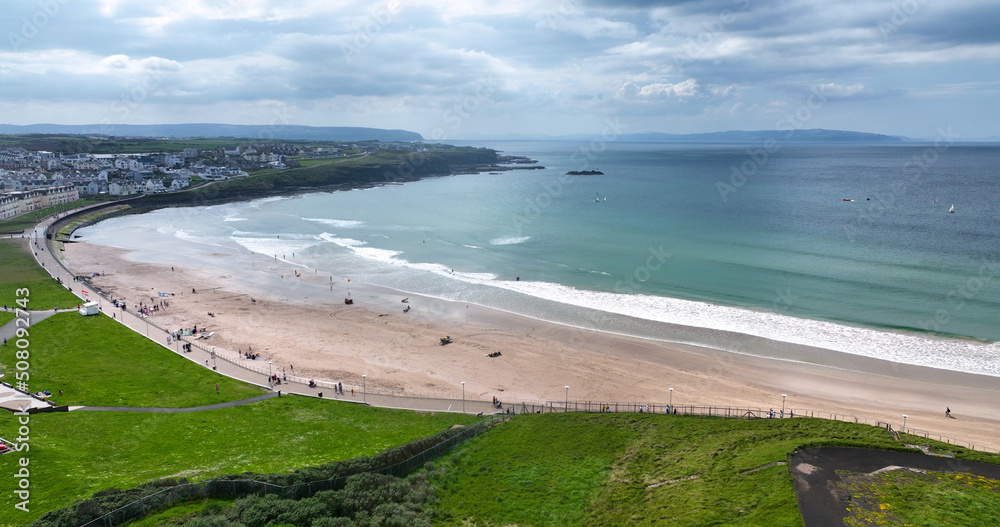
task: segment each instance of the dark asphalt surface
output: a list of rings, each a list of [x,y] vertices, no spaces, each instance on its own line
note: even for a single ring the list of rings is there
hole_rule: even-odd
[[[800,512],[807,527],[844,525],[848,505],[843,492],[838,489],[840,479],[837,470],[859,473],[869,473],[890,466],[896,466],[943,472],[961,472],[979,475],[994,479],[1000,479],[1000,465],[933,456],[922,454],[847,447],[820,447],[802,450],[791,458],[790,470],[794,480]]]

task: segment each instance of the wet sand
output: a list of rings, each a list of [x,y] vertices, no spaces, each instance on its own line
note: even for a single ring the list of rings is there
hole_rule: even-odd
[[[254,352],[295,374],[360,386],[363,373],[370,388],[406,395],[459,398],[465,380],[467,398],[489,400],[495,395],[506,401],[564,401],[568,384],[570,401],[611,401],[665,404],[671,399],[675,405],[738,406],[780,410],[784,393],[786,410],[847,414],[900,425],[904,414],[910,427],[1000,449],[1000,378],[900,364],[809,347],[771,343],[781,360],[574,328],[477,306],[430,298],[354,283],[259,255],[251,273],[223,252],[209,256],[218,261],[186,267],[132,261],[127,251],[84,243],[67,244],[63,255],[76,274],[104,273],[93,279],[94,284],[132,305],[159,301],[158,292],[169,292],[170,308],[152,314],[151,322],[173,329],[197,327],[216,332],[211,344],[223,349]],[[756,349],[758,337],[729,334],[734,349]],[[454,343],[442,347],[439,337],[452,336]],[[348,306],[343,301],[348,292],[355,303]],[[955,419],[944,417],[949,406]]]

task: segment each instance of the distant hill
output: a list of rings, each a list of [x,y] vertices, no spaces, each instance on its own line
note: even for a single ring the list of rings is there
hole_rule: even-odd
[[[357,127],[318,127],[295,125],[239,125],[204,123],[186,124],[132,125],[118,125],[110,126],[97,124],[77,125],[44,124],[20,125],[0,124],[0,134],[65,134],[86,135],[90,134],[135,137],[167,137],[171,138],[218,137],[300,140],[335,141],[356,141],[375,140],[387,142],[399,141],[410,142],[424,140],[420,134],[408,131]]]
[[[690,134],[674,134],[654,133],[624,134],[618,138],[625,141],[678,142],[762,142],[770,140],[779,141],[810,142],[877,142],[898,143],[908,140],[903,137],[869,133],[836,130],[816,129],[802,129],[792,131],[784,130],[732,131]]]
[[[779,142],[831,142],[898,143],[914,141],[907,137],[848,131],[817,129],[803,129],[790,132],[786,130],[729,131],[689,134],[675,134],[651,132],[618,135],[615,139],[619,141],[634,142],[696,142],[719,143],[759,143],[771,140]],[[467,139],[518,140],[558,140],[587,141],[592,140],[596,134],[578,134],[562,136],[528,135],[523,134],[493,137],[471,137]]]

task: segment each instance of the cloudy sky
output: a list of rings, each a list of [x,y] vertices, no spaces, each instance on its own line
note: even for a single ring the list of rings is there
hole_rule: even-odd
[[[736,129],[824,128],[930,137],[943,127],[964,138],[1000,136],[1000,4],[995,0],[804,1],[718,0],[687,1],[591,0],[522,1],[440,0],[373,2],[246,0],[21,0],[4,2],[0,51],[0,123],[135,124],[200,122],[401,128],[440,138],[488,137],[515,134],[596,134],[613,122],[627,132],[690,133]]]

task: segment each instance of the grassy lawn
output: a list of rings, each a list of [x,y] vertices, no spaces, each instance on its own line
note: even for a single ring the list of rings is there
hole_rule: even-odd
[[[83,317],[74,311],[55,315],[30,327],[30,385],[33,391],[47,389],[55,395],[49,400],[61,405],[168,407],[191,407],[247,398],[266,393],[261,388],[217,374],[211,370],[185,359],[110,319],[105,315]],[[9,345],[0,349],[0,363],[9,369],[14,362],[15,347]]]
[[[13,320],[16,316],[14,312],[0,311],[0,326],[2,326],[11,320]]]
[[[18,238],[12,239],[0,239],[0,305],[14,307],[16,289],[26,288],[29,292],[28,310],[48,310],[54,307],[65,308],[74,307],[79,303],[79,299],[54,280],[36,263],[25,242]]]
[[[394,446],[447,429],[454,424],[471,424],[477,418],[456,414],[427,415],[411,411],[378,409],[356,404],[301,397],[286,396],[228,409],[178,414],[87,412],[35,414],[30,419],[31,514],[26,514],[13,508],[15,477],[0,477],[0,526],[28,525],[38,515],[107,488],[128,488],[147,481],[170,476],[183,476],[196,481],[217,475],[250,471],[262,473],[278,472],[374,454]],[[0,437],[16,436],[17,422],[12,414],[0,415]],[[0,457],[0,471],[8,475],[15,471],[16,453]]]
[[[548,526],[603,525],[802,525],[792,481],[786,466],[778,465],[747,473],[743,472],[772,462],[783,461],[794,448],[816,442],[882,447],[896,445],[883,430],[874,427],[822,420],[798,419],[749,421],[633,414],[545,414],[537,416],[522,416],[462,446],[436,466],[433,483],[439,486],[436,520],[443,525],[519,525]]]
[[[896,525],[919,525],[938,526],[961,525],[1000,525],[1000,481],[970,474],[933,472],[919,473],[906,470],[895,470],[871,476],[865,475],[841,475],[845,478],[840,487],[849,494],[849,514],[844,523],[849,526]]]

